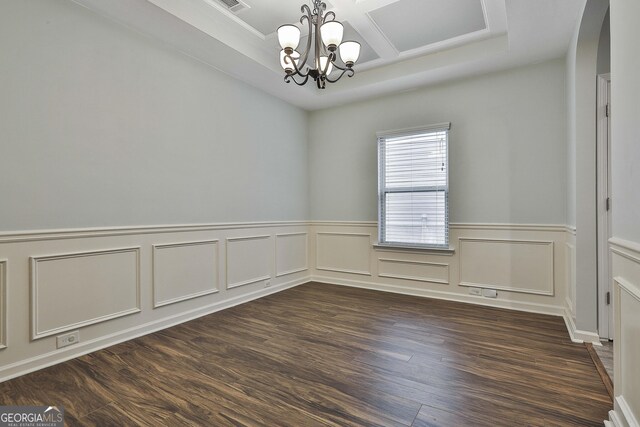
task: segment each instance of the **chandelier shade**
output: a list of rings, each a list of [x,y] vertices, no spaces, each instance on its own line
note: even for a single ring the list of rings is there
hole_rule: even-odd
[[[286,24],[279,27],[277,31],[279,43],[283,50],[288,48],[295,49],[298,47],[300,39],[300,29],[295,26],[290,24]]]
[[[290,24],[281,25],[277,30],[278,41],[282,49],[279,56],[281,66],[285,72],[285,83],[293,82],[301,86],[311,80],[315,81],[318,89],[325,89],[327,82],[334,83],[341,79],[345,74],[350,77],[356,74],[353,67],[360,55],[361,44],[356,41],[343,41],[344,33],[344,25],[336,20],[335,12],[331,11],[325,13],[326,5],[322,0],[312,0],[313,11],[307,4],[302,5],[301,10],[303,14],[299,21],[303,26],[306,22],[308,29],[305,46],[297,50],[300,43],[301,31],[296,25]],[[339,53],[342,63],[335,63]],[[331,77],[331,73],[336,71],[335,76]]]
[[[289,55],[286,54],[284,49],[280,51],[280,64],[283,69],[288,73],[293,73],[296,67],[293,64],[297,66],[299,62],[300,54],[295,50]]]
[[[324,44],[327,48],[331,51],[335,50],[336,48],[342,41],[344,29],[343,25],[339,22],[335,21],[330,21],[325,23],[321,27],[321,37]]]
[[[353,41],[346,41],[341,44],[339,48],[340,56],[342,60],[345,64],[354,64],[358,59],[360,54],[360,50],[361,46],[360,43]]]

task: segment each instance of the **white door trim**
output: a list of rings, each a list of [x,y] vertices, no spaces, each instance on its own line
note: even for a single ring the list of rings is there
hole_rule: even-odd
[[[610,98],[610,86],[611,78],[609,73],[598,75],[597,82],[597,233],[598,275],[598,329],[601,339],[613,339],[614,332],[613,323],[613,305],[606,302],[611,302],[612,294],[611,261],[608,245],[608,241],[611,236],[611,199],[609,199],[609,210],[607,210],[607,200],[610,196],[610,136],[609,119],[611,115]]]

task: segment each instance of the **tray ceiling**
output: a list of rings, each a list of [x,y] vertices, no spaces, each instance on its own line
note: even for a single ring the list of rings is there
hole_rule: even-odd
[[[299,87],[285,83],[278,59],[279,48],[275,31],[280,24],[299,22],[303,0],[242,0],[237,12],[230,10],[221,0],[73,0],[137,30],[158,38],[218,69],[302,108],[316,109],[477,74],[559,57],[565,54],[586,0],[332,0],[326,5],[345,26],[345,39],[359,40],[362,45],[362,55],[356,66],[356,77],[342,80],[320,91],[313,86]]]

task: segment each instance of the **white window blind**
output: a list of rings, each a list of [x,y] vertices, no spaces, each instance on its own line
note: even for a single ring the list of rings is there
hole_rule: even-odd
[[[379,240],[381,244],[448,248],[448,132],[450,125],[446,123],[425,128],[378,133],[379,184]]]

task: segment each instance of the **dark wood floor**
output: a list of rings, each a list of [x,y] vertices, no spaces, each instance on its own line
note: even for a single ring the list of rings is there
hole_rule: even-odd
[[[174,426],[181,425],[350,426],[601,426],[612,404],[584,345],[571,343],[561,318],[314,283],[305,285],[131,341],[0,384],[1,404],[56,404],[65,406],[67,425],[129,425]]]

